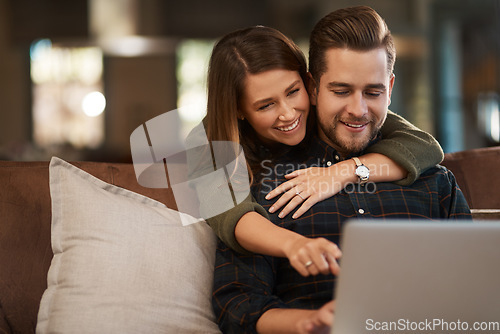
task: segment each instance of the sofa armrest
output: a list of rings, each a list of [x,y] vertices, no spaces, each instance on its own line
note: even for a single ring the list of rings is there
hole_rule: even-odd
[[[474,220],[489,221],[493,220],[500,221],[500,209],[471,209],[472,216]]]

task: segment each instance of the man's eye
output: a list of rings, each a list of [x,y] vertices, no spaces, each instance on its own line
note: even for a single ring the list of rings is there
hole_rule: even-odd
[[[383,93],[379,92],[366,92],[365,94],[370,97],[378,97]]]
[[[338,96],[345,96],[349,94],[349,91],[333,91],[334,94]]]

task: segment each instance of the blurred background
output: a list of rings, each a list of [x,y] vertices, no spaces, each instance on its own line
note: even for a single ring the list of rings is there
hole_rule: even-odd
[[[297,42],[307,54],[309,32],[318,20],[332,10],[358,4],[370,5],[384,17],[396,40],[397,58],[395,69],[396,81],[392,99],[391,109],[435,136],[447,152],[500,145],[500,0],[265,0],[0,0],[0,160],[49,160],[53,154],[69,161],[84,160],[119,162],[130,162],[130,134],[145,122],[170,110],[182,107],[178,118],[186,127],[199,121],[203,116],[207,63],[214,41],[226,33],[239,28],[260,24],[277,28]],[[166,130],[174,137],[181,136],[184,128],[174,124]]]

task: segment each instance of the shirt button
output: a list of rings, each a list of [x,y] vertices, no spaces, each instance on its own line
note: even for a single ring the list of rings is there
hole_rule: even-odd
[[[332,163],[333,162],[329,161],[326,163],[328,167],[332,165]]]
[[[364,214],[365,213],[364,209],[360,208],[361,209],[358,209],[359,214]]]
[[[335,160],[338,161],[339,161],[340,157],[337,155],[335,155]]]

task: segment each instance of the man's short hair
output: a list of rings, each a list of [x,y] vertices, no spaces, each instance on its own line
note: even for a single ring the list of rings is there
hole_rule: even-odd
[[[394,65],[396,57],[396,51],[391,33],[382,17],[372,8],[365,6],[356,6],[337,10],[323,17],[315,26],[310,36],[309,61],[309,70],[318,84],[320,78],[326,71],[326,63],[325,54],[328,49],[335,48],[345,48],[360,51],[368,51],[379,48],[385,48],[387,55],[387,69],[389,74],[393,72]]]

